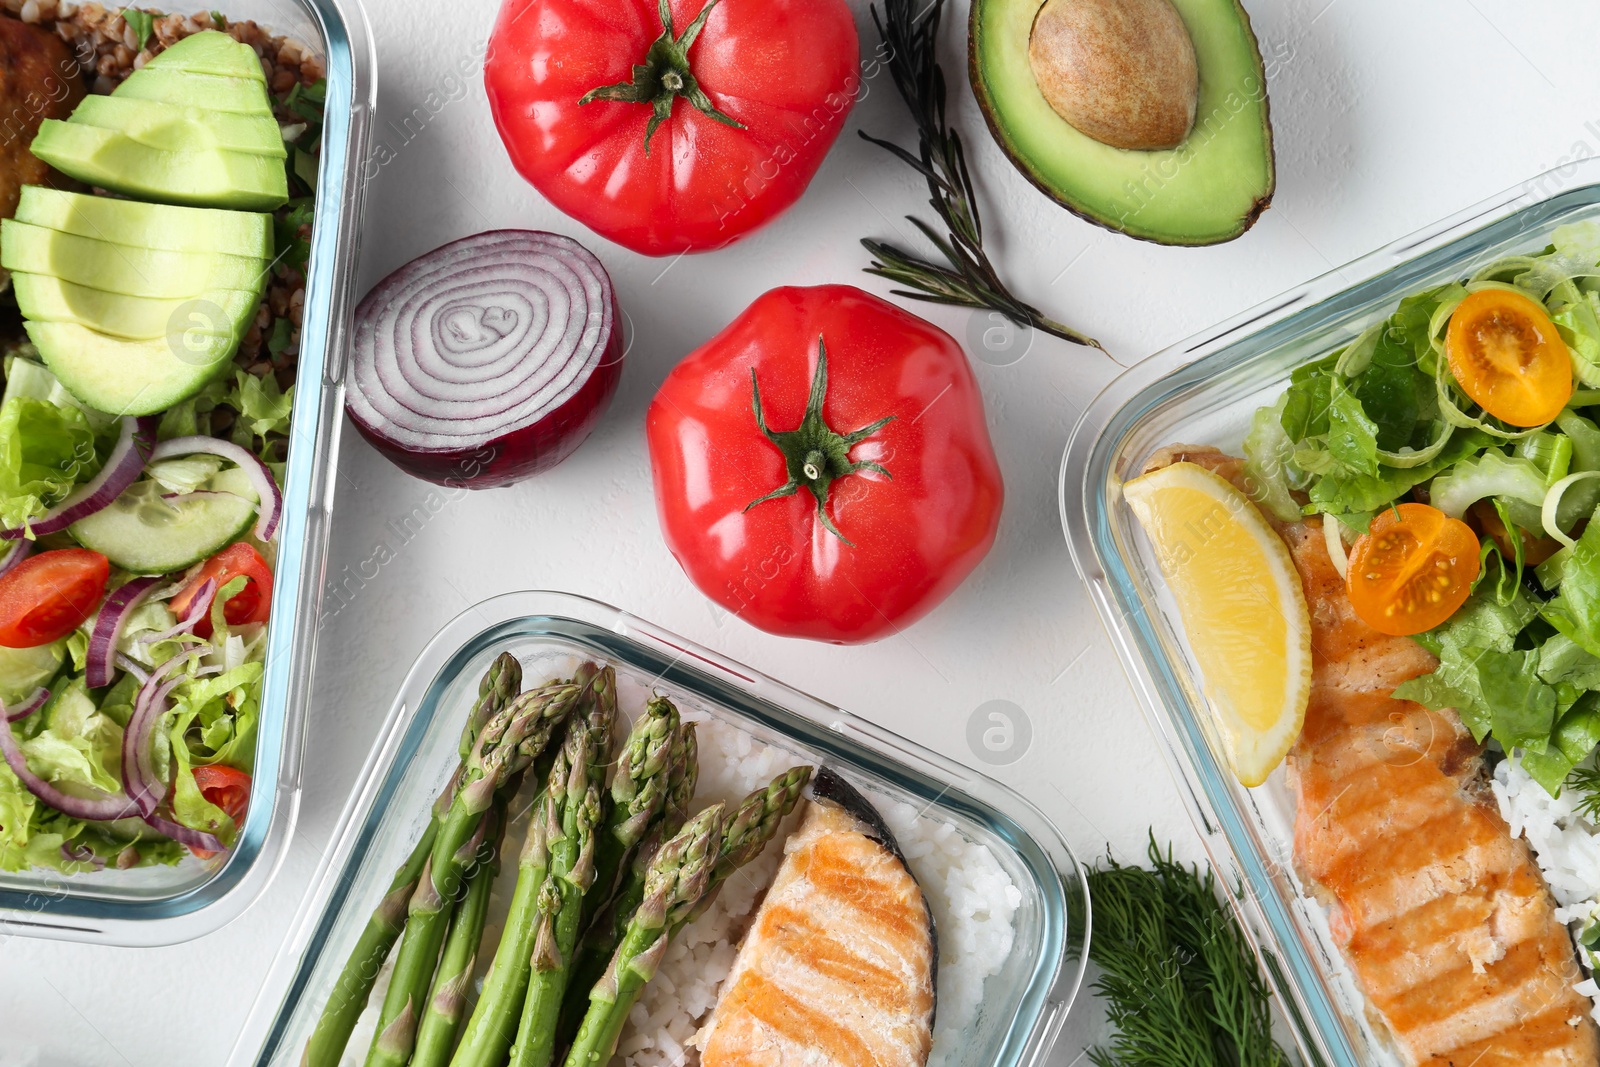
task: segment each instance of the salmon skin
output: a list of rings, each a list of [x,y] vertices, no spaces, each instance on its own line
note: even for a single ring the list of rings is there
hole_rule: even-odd
[[[702,1067],[923,1067],[930,1052],[935,1009],[936,933],[926,901],[883,818],[855,788],[825,768],[818,772],[799,827],[785,844],[786,855],[738,953],[711,1018],[699,1037]]]
[[[1382,635],[1357,617],[1329,554],[1319,519],[1278,525],[1302,579],[1312,627],[1313,679],[1304,728],[1286,763],[1297,801],[1293,855],[1302,880],[1329,910],[1332,934],[1368,1002],[1369,1015],[1409,1067],[1592,1067],[1600,1062],[1600,1034],[1590,1016],[1591,1002],[1573,989],[1583,979],[1567,929],[1554,917],[1554,902],[1524,841],[1513,838],[1488,788],[1483,752],[1452,711],[1437,711],[1391,696],[1400,683],[1435,669],[1434,657],[1409,638]],[[1154,462],[1195,461],[1246,489],[1241,461],[1212,450],[1175,446]]]

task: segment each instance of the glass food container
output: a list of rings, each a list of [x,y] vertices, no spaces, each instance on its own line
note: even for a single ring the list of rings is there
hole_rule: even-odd
[[[849,777],[873,798],[906,801],[989,849],[1021,894],[1014,918],[1015,944],[998,973],[987,978],[977,1019],[953,1042],[935,1032],[936,1057],[946,1064],[979,1067],[1032,1067],[1052,1047],[1083,978],[1088,910],[1086,880],[1058,831],[1027,801],[993,780],[614,608],[573,595],[519,591],[487,600],[459,615],[432,640],[407,676],[307,897],[298,926],[287,936],[229,1061],[234,1066],[299,1063],[306,1040],[362,927],[426,823],[431,805],[456,765],[463,716],[490,661],[503,650],[513,652],[524,664],[524,685],[565,673],[584,658],[608,662],[618,671],[624,714],[637,712],[629,693],[664,692],[685,711],[729,723],[795,755],[795,760],[827,765]],[[358,1063],[367,1049],[359,1026],[345,1060]]]
[[[343,366],[355,262],[376,77],[370,31],[358,0],[244,0],[219,6],[230,19],[253,19],[271,32],[303,42],[324,61],[327,77],[324,130],[283,503],[250,808],[232,850],[209,862],[187,858],[178,866],[69,875],[47,870],[0,874],[0,934],[133,946],[174,944],[208,933],[237,916],[264,890],[282,860],[298,814],[302,731],[310,687],[321,587],[322,559],[328,533],[343,400]]]
[[[1213,444],[1238,453],[1254,410],[1281,394],[1294,367],[1342,346],[1391,313],[1402,296],[1470,274],[1475,267],[1514,251],[1541,249],[1556,226],[1600,216],[1600,160],[1588,160],[1549,172],[1326,274],[1185,342],[1155,354],[1111,383],[1081,417],[1065,453],[1060,488],[1062,519],[1071,552],[1225,887],[1259,948],[1265,952],[1274,984],[1306,1020],[1296,1034],[1303,1053],[1340,1067],[1397,1063],[1394,1053],[1368,1026],[1361,1003],[1328,932],[1324,909],[1303,894],[1293,867],[1294,802],[1280,769],[1262,788],[1246,789],[1234,779],[1213,731],[1196,665],[1153,553],[1119,491],[1123,480],[1138,473],[1155,450],[1172,443]]]

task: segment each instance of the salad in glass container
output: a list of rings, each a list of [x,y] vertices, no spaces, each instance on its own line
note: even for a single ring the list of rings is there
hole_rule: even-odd
[[[29,136],[0,147],[0,339],[5,379],[0,401],[0,841],[0,871],[51,868],[69,875],[215,857],[228,851],[249,802],[279,520],[321,134],[322,70],[312,53],[251,23],[70,4],[28,3],[19,20],[0,14],[0,40],[46,106],[31,113]]]

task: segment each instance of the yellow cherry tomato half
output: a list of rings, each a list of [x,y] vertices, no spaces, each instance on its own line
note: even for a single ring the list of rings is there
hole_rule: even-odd
[[[1450,518],[1435,507],[1418,503],[1404,503],[1379,513],[1350,551],[1346,582],[1354,612],[1371,627],[1385,634],[1404,636],[1427,631],[1449,619],[1467,599],[1480,568],[1479,539],[1466,522]]]
[[[1470,294],[1452,313],[1447,329],[1445,348],[1449,369],[1462,390],[1487,413],[1511,425],[1523,427],[1539,426],[1552,421],[1570,399],[1573,389],[1573,372],[1569,350],[1543,307],[1526,294],[1491,287]]]

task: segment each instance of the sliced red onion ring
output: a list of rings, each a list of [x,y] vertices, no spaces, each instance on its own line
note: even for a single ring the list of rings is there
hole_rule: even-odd
[[[125,654],[119,652],[116,656],[117,666],[125,672],[131,675],[142,685],[149,678],[149,672],[144,666]]]
[[[152,815],[166,794],[166,785],[157,774],[151,749],[153,731],[166,707],[166,697],[183,679],[167,679],[173,670],[181,666],[184,657],[178,654],[161,663],[141,685],[135,700],[133,713],[124,729],[121,754],[123,788],[142,817]]]
[[[249,450],[231,442],[212,437],[198,435],[171,439],[156,446],[150,457],[151,462],[200,453],[213,455],[233,463],[241,468],[258,494],[258,514],[254,532],[257,539],[266,542],[272,539],[281,518],[282,496],[271,473],[262,460]]]
[[[33,540],[25,538],[21,538],[10,541],[0,558],[0,577],[8,572],[30,555],[35,544]]]
[[[228,851],[228,847],[217,837],[207,832],[196,830],[157,815],[142,816],[143,821],[159,832],[180,844],[193,849],[199,849],[215,853]]]
[[[71,818],[99,821],[107,821],[131,817],[140,813],[137,806],[130,798],[107,795],[91,799],[66,794],[33,773],[30,769],[8,723],[0,723],[0,750],[12,772],[35,797]]]
[[[40,687],[25,701],[14,707],[6,708],[3,718],[8,722],[15,722],[26,718],[43,706],[49,700],[50,692],[47,688]]]
[[[72,862],[90,864],[97,869],[103,869],[106,865],[106,861],[95,854],[88,846],[81,843],[75,844],[68,842],[64,842],[59,849],[63,858]]]
[[[151,456],[158,422],[154,417],[123,416],[120,422],[119,437],[101,470],[88,482],[74,490],[69,496],[24,527],[0,530],[0,538],[11,540],[26,539],[29,535],[42,536],[64,530],[73,523],[108,506],[136,481]]]
[[[186,634],[192,633],[195,627],[208,612],[215,592],[216,580],[211,577],[202,581],[186,615],[173,627],[155,634],[141,636],[138,640],[141,645],[148,646]]]
[[[171,692],[188,678],[164,678],[184,657],[180,655],[163,662],[142,686],[135,705],[136,710],[124,733],[123,762],[124,787],[138,806],[140,818],[157,831],[185,846],[215,852],[226,851],[226,846],[214,835],[184,826],[156,813],[167,792],[167,785],[156,776],[149,742],[155,726],[165,711]],[[197,670],[196,675],[215,673],[221,668],[208,667]]]
[[[615,392],[625,351],[613,286],[602,264],[584,246],[560,234],[500,229],[450,243],[402,266],[369,292],[356,311],[346,409],[360,432],[399,467],[418,477],[445,485],[484,487],[511,484],[560,463],[587,437]]]
[[[139,577],[131,580],[114,591],[101,607],[89,640],[85,669],[87,685],[91,688],[99,688],[112,684],[116,667],[117,644],[127,616],[162,579],[158,577]]]

